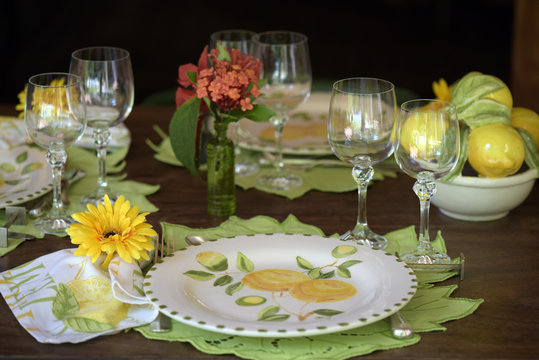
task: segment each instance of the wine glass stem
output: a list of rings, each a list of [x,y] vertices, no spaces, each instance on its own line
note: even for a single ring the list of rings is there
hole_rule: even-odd
[[[367,193],[368,185],[372,178],[374,173],[371,160],[368,156],[364,156],[356,156],[354,160],[354,166],[351,174],[358,185],[358,215],[356,225],[354,229],[354,232],[362,231],[368,229],[367,216]]]
[[[284,167],[283,155],[282,146],[282,139],[283,129],[286,122],[287,118],[285,114],[281,114],[271,119],[275,129],[275,141],[277,153],[276,152],[277,157],[274,163],[274,165],[276,172],[281,172]]]
[[[52,169],[53,195],[53,199],[51,211],[51,217],[59,217],[59,215],[63,210],[63,204],[61,194],[61,183],[64,166],[66,162],[67,158],[67,154],[62,144],[51,144],[47,152],[47,160]]]
[[[416,181],[413,187],[413,189],[420,201],[420,217],[419,240],[418,238],[419,247],[426,248],[431,248],[429,232],[429,222],[430,200],[436,192],[436,186],[434,176],[431,172],[424,171],[419,173]]]
[[[106,189],[108,187],[106,167],[106,159],[107,147],[109,143],[110,139],[110,131],[106,128],[96,128],[93,135],[96,148],[97,155],[98,161],[98,179],[97,177],[98,185],[98,191]]]

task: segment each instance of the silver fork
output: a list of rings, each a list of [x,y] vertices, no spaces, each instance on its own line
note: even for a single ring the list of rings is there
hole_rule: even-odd
[[[158,244],[156,244],[155,259],[154,259],[156,264],[158,260],[158,256],[162,259],[166,256],[175,251],[175,243],[176,242],[172,241],[172,246],[170,245],[169,238],[162,235]],[[167,332],[171,330],[171,323],[170,318],[163,313],[159,312],[157,317],[151,322],[149,327],[152,332]],[[160,245],[161,249],[160,256],[158,253],[158,247]]]

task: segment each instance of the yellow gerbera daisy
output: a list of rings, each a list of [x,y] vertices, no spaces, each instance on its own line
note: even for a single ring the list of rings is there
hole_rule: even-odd
[[[73,213],[72,216],[78,223],[70,225],[67,231],[72,243],[80,245],[73,254],[77,256],[90,256],[93,264],[103,251],[107,257],[101,268],[106,269],[116,252],[126,262],[131,263],[132,259],[138,260],[142,259],[149,260],[148,251],[155,249],[150,237],[157,235],[150,224],[146,223],[147,212],[139,214],[140,206],[130,207],[130,202],[122,195],[112,205],[108,196],[105,196],[104,204],[100,204],[96,207],[92,204],[87,204],[88,212]]]
[[[450,94],[451,88],[447,83],[445,79],[441,78],[438,82],[434,81],[432,84],[432,88],[435,95],[437,99],[446,101],[450,101],[451,99]]]

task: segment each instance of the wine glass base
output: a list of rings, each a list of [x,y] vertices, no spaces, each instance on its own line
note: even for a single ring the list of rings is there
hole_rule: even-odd
[[[105,202],[104,198],[107,194],[112,204],[118,198],[117,194],[113,193],[108,189],[105,191],[96,191],[83,197],[80,202],[81,206],[86,207],[87,204],[92,204],[96,206],[101,203],[101,204]]]
[[[236,159],[235,166],[235,176],[240,177],[249,176],[254,174],[258,172],[259,168],[257,164],[255,162],[249,161],[246,159]]]
[[[257,184],[262,187],[272,190],[287,190],[301,186],[303,182],[302,178],[296,175],[286,172],[276,174],[274,173],[270,173],[260,176],[257,180]]]
[[[404,261],[405,263],[410,264],[428,264],[426,265],[435,264],[447,264],[451,263],[451,258],[446,254],[440,253],[434,250],[430,251],[420,251],[414,250],[416,251],[406,252],[400,255],[400,259]]]
[[[39,219],[35,221],[34,226],[37,230],[47,234],[51,234],[61,236],[65,236],[67,228],[76,221],[67,215],[63,215],[60,217],[50,217],[46,216]]]
[[[339,238],[346,241],[351,240],[356,242],[360,244],[366,245],[376,250],[382,250],[386,248],[388,244],[388,242],[386,238],[380,235],[375,233],[371,229],[367,229],[362,231],[356,232],[353,230],[348,231]]]

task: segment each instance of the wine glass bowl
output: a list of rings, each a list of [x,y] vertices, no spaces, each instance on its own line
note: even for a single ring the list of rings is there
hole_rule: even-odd
[[[367,187],[374,173],[373,165],[386,159],[393,153],[393,144],[391,140],[391,135],[396,117],[396,101],[394,85],[388,81],[374,78],[350,78],[334,82],[330,104],[328,126],[328,141],[334,153],[339,159],[353,164],[352,176],[358,185],[358,216],[355,227],[340,237],[344,240],[353,240],[376,249],[383,249],[387,247],[387,239],[380,235],[373,232],[368,226],[366,214],[366,203]]]
[[[86,101],[81,78],[75,75],[66,73],[46,73],[32,76],[28,82],[25,105],[25,126],[30,137],[37,145],[47,149],[47,160],[53,171],[53,204],[49,212],[35,222],[35,227],[45,233],[64,235],[67,228],[74,221],[66,211],[62,202],[61,193],[61,181],[64,168],[67,158],[66,148],[75,143],[82,135],[86,127]]]
[[[275,111],[276,115],[270,120],[275,129],[276,160],[272,170],[260,176],[256,183],[262,187],[274,190],[286,190],[300,186],[302,182],[302,178],[288,171],[284,166],[282,148],[282,132],[288,117],[288,113],[307,99],[311,92],[312,75],[308,45],[306,36],[300,33],[285,31],[270,31],[256,34],[253,38],[253,55],[263,63],[261,75],[264,85],[260,90],[263,95],[258,98],[259,102]]]
[[[71,56],[70,71],[82,78],[86,94],[88,126],[93,128],[93,135],[98,157],[98,171],[97,186],[95,190],[82,198],[81,203],[84,207],[88,203],[97,204],[103,202],[106,193],[112,201],[116,199],[117,195],[112,193],[108,185],[106,170],[106,157],[107,147],[110,141],[110,133],[109,128],[117,125],[124,121],[131,112],[134,102],[134,83],[130,55],[127,50],[111,47],[90,47],[74,51]]]
[[[456,164],[459,156],[460,146],[460,133],[456,109],[453,104],[441,100],[420,99],[404,102],[401,106],[395,134],[395,159],[400,168],[407,174],[416,179],[413,189],[420,201],[420,228],[417,248],[400,256],[405,262],[413,264],[443,264],[452,261],[449,256],[435,250],[430,243],[429,230],[429,219],[430,201],[436,192],[436,180],[441,178],[450,172]]]

